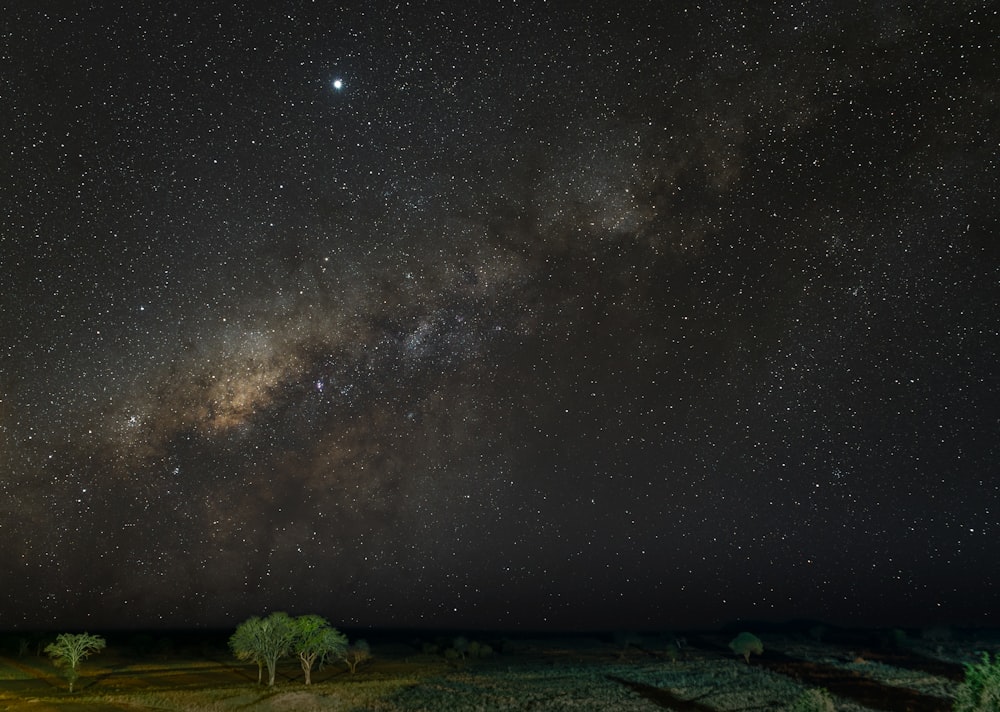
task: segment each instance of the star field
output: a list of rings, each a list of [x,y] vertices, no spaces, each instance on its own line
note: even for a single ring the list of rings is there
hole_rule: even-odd
[[[361,5],[331,8],[304,1],[233,8],[147,6],[52,11],[17,5],[2,31],[0,238],[2,342],[0,346],[0,628],[223,626],[271,609],[318,613],[344,626],[557,629],[684,628],[730,620],[812,618],[859,625],[996,624],[998,480],[998,209],[997,12],[984,3],[952,3],[947,9],[819,3],[750,11],[719,2],[678,8],[669,4]]]

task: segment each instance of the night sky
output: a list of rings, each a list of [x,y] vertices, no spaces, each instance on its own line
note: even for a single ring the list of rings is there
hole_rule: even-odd
[[[0,628],[226,627],[265,611],[318,612],[336,625],[470,629],[678,629],[745,619],[816,618],[850,625],[1000,624],[1000,204],[1000,16],[993,3],[783,2],[774,10],[736,2],[123,3],[15,3],[0,22]]]

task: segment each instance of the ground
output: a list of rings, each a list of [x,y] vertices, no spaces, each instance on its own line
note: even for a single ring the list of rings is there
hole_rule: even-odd
[[[478,639],[490,644],[495,654],[482,659],[445,658],[449,640],[425,635],[404,640],[372,640],[374,658],[351,676],[343,664],[328,664],[313,674],[314,685],[304,686],[300,667],[290,659],[279,667],[276,687],[257,686],[257,666],[236,663],[218,638],[172,640],[109,641],[109,649],[83,662],[76,692],[71,695],[58,671],[35,648],[6,651],[0,658],[0,711],[75,712],[130,710],[249,710],[256,712],[328,710],[398,712],[405,710],[620,710],[642,712],[660,710],[729,712],[747,708],[779,710],[809,687],[825,687],[833,694],[838,712],[890,711],[945,712],[963,675],[962,663],[977,660],[979,650],[995,650],[997,639],[965,634],[942,640],[900,636],[900,632],[854,632],[824,637],[814,632],[760,634],[766,651],[748,664],[726,648],[730,633],[687,634],[679,648],[673,635],[583,636],[508,639],[486,633]]]

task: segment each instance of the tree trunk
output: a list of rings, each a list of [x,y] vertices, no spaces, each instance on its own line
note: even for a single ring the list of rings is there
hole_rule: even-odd
[[[300,654],[300,661],[302,669],[304,673],[305,685],[311,685],[311,671],[312,665],[315,659],[315,656],[306,656]]]

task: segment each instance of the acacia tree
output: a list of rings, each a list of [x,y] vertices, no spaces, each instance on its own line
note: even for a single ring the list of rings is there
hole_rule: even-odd
[[[260,679],[261,665],[266,665],[269,673],[268,686],[274,686],[277,661],[291,652],[295,641],[296,629],[292,618],[283,612],[276,612],[263,619],[255,616],[241,623],[228,642],[237,659],[257,662]]]
[[[46,646],[45,651],[57,667],[66,667],[65,675],[69,684],[69,692],[73,692],[75,682],[79,676],[78,668],[81,661],[90,655],[106,648],[106,642],[104,638],[86,633],[79,634],[61,634],[57,636],[56,641]]]
[[[264,665],[264,658],[260,655],[257,640],[257,636],[260,630],[260,620],[257,616],[240,624],[229,640],[229,646],[238,660],[250,660],[258,665],[258,684],[262,683],[262,673]]]
[[[359,664],[368,660],[372,657],[369,644],[362,639],[347,647],[344,652],[340,654],[339,659],[346,663],[351,674],[355,674]]]
[[[294,635],[293,650],[299,659],[305,678],[305,684],[311,684],[311,671],[316,659],[324,660],[327,656],[341,657],[347,649],[348,638],[338,630],[330,626],[329,622],[320,616],[313,614],[296,617],[292,622],[295,630]]]

